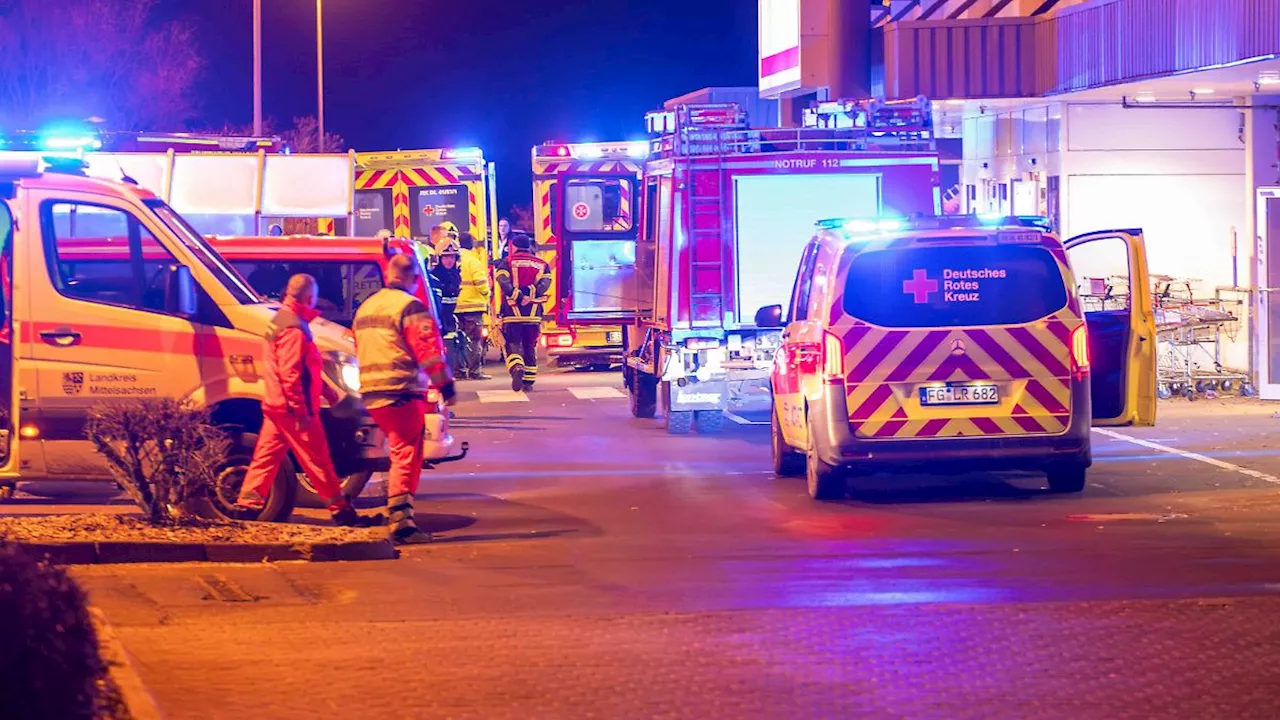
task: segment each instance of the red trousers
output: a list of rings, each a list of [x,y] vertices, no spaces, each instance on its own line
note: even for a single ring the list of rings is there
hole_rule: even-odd
[[[318,413],[304,425],[300,418],[286,414],[267,413],[239,496],[239,504],[256,507],[264,505],[280,467],[288,452],[292,451],[308,480],[331,510],[348,503],[343,496],[340,482],[333,465],[325,432]]]
[[[422,399],[416,399],[402,404],[369,409],[369,413],[388,438],[391,465],[387,479],[387,494],[390,499],[407,493],[411,498],[418,490],[424,457],[425,422],[426,402]]]

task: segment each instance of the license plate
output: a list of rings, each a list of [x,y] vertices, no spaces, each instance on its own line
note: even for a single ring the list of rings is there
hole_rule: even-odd
[[[622,332],[606,332],[606,342],[609,344],[621,344],[622,340]]]
[[[954,385],[923,387],[919,389],[921,405],[983,405],[999,403],[999,394],[997,385],[983,384],[966,384],[964,385]]]

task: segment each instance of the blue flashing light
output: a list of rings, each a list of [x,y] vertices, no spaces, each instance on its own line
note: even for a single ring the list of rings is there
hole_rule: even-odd
[[[650,145],[648,141],[635,141],[628,144],[627,154],[631,157],[637,159],[642,159],[648,156],[650,152]]]
[[[483,158],[483,153],[481,149],[477,147],[463,147],[446,150],[441,154],[444,159],[459,160],[479,160]]]
[[[838,218],[818,221],[817,225],[819,229],[832,230],[839,230],[848,233],[858,234],[895,232],[905,227],[902,218],[880,217],[877,218]]]
[[[597,146],[584,144],[576,147],[573,153],[575,158],[588,160],[601,159],[604,155],[603,149]]]

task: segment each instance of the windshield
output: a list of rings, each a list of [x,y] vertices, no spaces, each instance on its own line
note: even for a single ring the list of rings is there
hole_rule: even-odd
[[[1067,286],[1056,258],[1044,247],[997,245],[958,245],[871,251],[856,255],[847,274],[844,297],[845,313],[869,323],[885,327],[963,327],[1022,324],[1038,320],[1061,310],[1068,302]]]
[[[146,205],[163,221],[166,226],[201,263],[230,292],[237,303],[242,304],[256,303],[261,301],[258,295],[244,279],[210,246],[205,238],[199,233],[180,215],[161,200],[146,200]]]

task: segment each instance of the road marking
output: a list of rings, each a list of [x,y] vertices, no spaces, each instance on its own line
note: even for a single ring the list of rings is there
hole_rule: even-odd
[[[523,392],[518,392],[507,390],[487,390],[483,391],[477,391],[478,398],[481,403],[502,403],[529,402],[529,397]]]
[[[1247,468],[1201,454],[1180,450],[1176,448],[1113,431],[1094,427],[1094,432],[1110,438],[1118,440],[1203,463],[1270,483],[1280,485],[1280,478],[1269,474]]]
[[[769,425],[770,421],[753,421],[730,412],[724,411],[725,416],[733,422],[740,425]]]
[[[1127,521],[1153,521],[1161,523],[1176,519],[1185,519],[1189,515],[1177,513],[1156,514],[1140,513],[1111,513],[1109,514],[1083,514],[1069,515],[1065,518],[1069,521],[1092,522]]]
[[[583,400],[608,399],[622,398],[626,396],[619,389],[612,387],[571,387],[567,390],[578,399]]]

